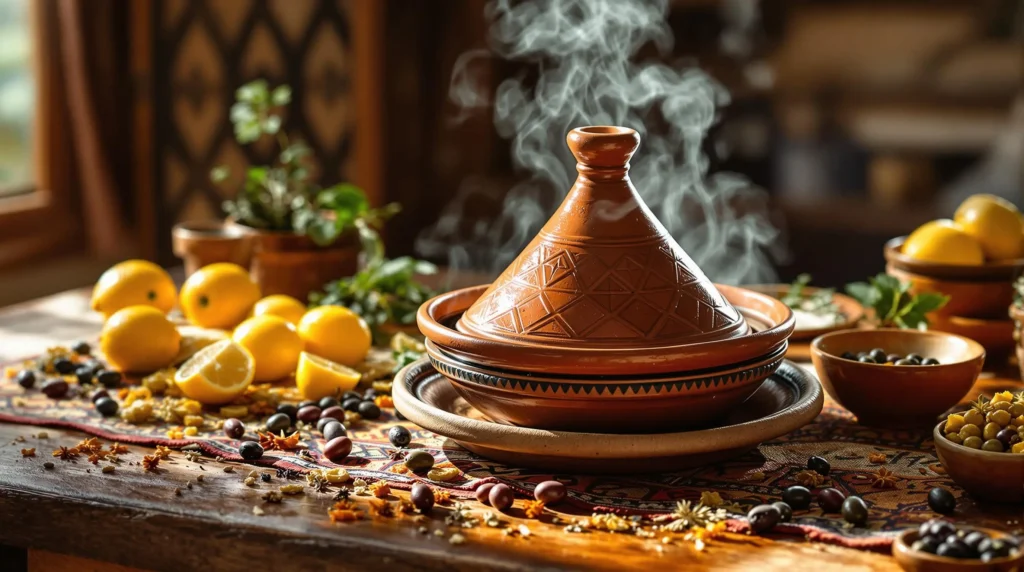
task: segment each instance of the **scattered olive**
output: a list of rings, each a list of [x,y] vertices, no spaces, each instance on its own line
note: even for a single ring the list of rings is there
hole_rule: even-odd
[[[491,506],[498,510],[503,512],[511,508],[514,502],[514,493],[511,488],[507,485],[500,483],[493,486],[490,490],[488,496]]]
[[[377,390],[371,387],[372,388],[367,388],[363,394],[362,398],[365,400],[373,400],[378,394]]]
[[[388,438],[391,444],[396,447],[403,448],[409,445],[411,441],[411,433],[406,427],[399,425],[395,425],[388,431]]]
[[[435,502],[434,494],[431,488],[427,485],[418,481],[411,488],[410,498],[415,508],[422,513],[427,513],[431,511]]]
[[[824,513],[837,513],[841,511],[843,502],[846,498],[842,492],[835,488],[825,488],[818,492],[817,497],[818,504]]]
[[[241,438],[245,432],[245,426],[242,421],[236,418],[228,418],[223,425],[223,432],[229,437],[233,439]]]
[[[417,450],[410,453],[405,460],[405,464],[407,468],[414,472],[425,472],[431,469],[434,464],[434,457],[429,453],[422,450]]]
[[[102,397],[94,402],[94,406],[99,413],[105,417],[109,417],[117,414],[119,407],[117,402],[109,397]]]
[[[91,345],[84,341],[79,341],[72,346],[71,351],[80,356],[87,356],[91,354]]]
[[[318,405],[318,401],[314,400],[304,400],[297,405],[297,409],[301,409],[303,407],[309,406]]]
[[[90,400],[94,403],[101,398],[109,397],[109,393],[107,389],[101,388],[96,390],[90,394]]]
[[[297,415],[297,419],[302,421],[305,423],[313,423],[319,420],[322,412],[321,408],[317,406],[307,406],[298,410]]]
[[[340,405],[339,400],[334,397],[328,396],[320,399],[317,404],[321,409],[325,409],[336,406]]]
[[[328,442],[338,437],[348,436],[347,435],[346,427],[341,423],[336,420],[329,418],[325,418],[330,421],[324,427],[322,432],[326,441]]]
[[[346,436],[339,436],[327,442],[323,450],[324,455],[331,461],[335,463],[340,463],[346,459],[352,450],[352,441]]]
[[[770,504],[765,504],[756,506],[750,510],[747,516],[751,531],[756,534],[761,534],[769,531],[779,523],[782,517],[778,508]]]
[[[811,456],[807,462],[807,468],[823,476],[827,476],[830,472],[831,467],[829,462],[824,458],[817,456]]]
[[[15,381],[22,387],[26,389],[32,388],[35,384],[37,379],[34,371],[30,370],[20,370],[15,377]]]
[[[552,505],[557,503],[564,499],[567,493],[565,485],[558,481],[551,480],[542,482],[535,487],[534,492],[535,499],[543,502],[547,505]]]
[[[486,505],[489,504],[489,496],[490,490],[496,485],[493,483],[486,483],[477,487],[474,492],[474,495],[478,502],[480,502]]]
[[[330,418],[342,422],[345,420],[345,412],[342,408],[337,406],[333,406],[326,409],[322,410],[320,414],[321,418]]]
[[[92,369],[87,366],[80,366],[75,369],[74,373],[76,377],[79,384],[84,385],[92,383],[94,373]]]
[[[259,459],[263,456],[264,450],[262,446],[258,442],[252,441],[246,441],[241,444],[238,450],[241,457],[246,460],[255,460]]]
[[[956,500],[953,494],[948,490],[941,487],[934,487],[929,491],[927,499],[928,505],[934,512],[945,515],[951,514],[955,511],[956,505]]]
[[[333,422],[337,422],[338,421],[330,417],[323,417],[322,414],[320,418],[317,422],[317,430],[322,434],[326,425]]]
[[[261,473],[260,476],[261,481],[265,483],[270,483],[272,478],[272,476],[268,473]]]
[[[792,518],[793,511],[789,504],[780,501],[772,503],[772,505],[779,510],[781,517],[781,522],[789,522]]]
[[[812,499],[812,494],[808,488],[797,485],[789,487],[783,491],[782,500],[791,507],[796,510],[804,510],[810,507]]]
[[[293,404],[287,403],[282,403],[276,408],[276,413],[281,413],[286,415],[290,418],[293,423],[298,419],[298,413],[299,409]]]
[[[841,511],[844,520],[854,525],[863,526],[867,521],[869,513],[867,505],[860,497],[854,496],[849,496],[842,502]]]
[[[281,413],[275,413],[266,420],[266,428],[268,432],[278,434],[289,429],[292,423],[291,419],[287,414]]]
[[[41,391],[48,397],[52,399],[57,399],[63,397],[67,394],[69,388],[68,383],[61,379],[55,379],[46,382],[41,387]]]
[[[354,390],[350,390],[343,393],[341,400],[342,402],[346,401],[350,399],[357,399],[362,400],[362,394]]]
[[[100,370],[95,377],[98,382],[105,387],[110,388],[115,388],[119,386],[123,377],[120,372],[112,370]]]
[[[55,358],[52,363],[57,373],[63,375],[67,375],[73,373],[76,365],[69,358],[63,357]]]
[[[341,407],[346,411],[357,412],[360,404],[362,403],[362,398],[346,398],[342,403]]]
[[[372,420],[378,419],[381,415],[381,411],[378,405],[372,401],[364,401],[359,404],[358,411],[359,414],[362,418]]]

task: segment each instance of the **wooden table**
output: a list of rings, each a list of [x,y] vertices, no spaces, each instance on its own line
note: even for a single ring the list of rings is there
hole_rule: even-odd
[[[482,527],[460,530],[467,542],[455,546],[448,541],[454,529],[444,527],[445,508],[437,507],[424,535],[409,519],[368,520],[332,525],[325,514],[331,503],[330,495],[296,495],[279,504],[265,504],[259,499],[271,485],[248,487],[241,482],[249,467],[207,459],[192,463],[176,451],[155,475],[127,465],[105,475],[88,462],[58,462],[52,470],[42,468],[43,459],[22,459],[20,449],[34,446],[44,457],[60,445],[72,446],[85,436],[81,433],[47,429],[43,440],[35,427],[0,424],[0,546],[0,570],[47,570],[121,570],[125,567],[158,570],[258,570],[399,569],[436,570],[642,569],[793,570],[824,568],[831,570],[899,570],[889,556],[793,540],[773,540],[730,534],[699,552],[689,543],[678,539],[671,542],[606,533],[568,534],[549,520],[524,519],[520,510],[507,517],[510,526],[527,525],[531,533],[528,537],[506,535],[503,529]],[[101,321],[88,310],[88,290],[73,291],[0,311],[0,360],[8,362],[37,352],[54,343],[94,337]],[[153,450],[132,446],[124,461],[138,461]],[[266,511],[261,517],[253,513],[255,505]],[[237,468],[232,474],[223,471],[229,464]]]

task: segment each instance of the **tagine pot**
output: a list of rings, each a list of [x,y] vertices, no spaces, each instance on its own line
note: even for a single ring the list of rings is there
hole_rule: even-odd
[[[437,350],[435,366],[451,368],[446,375],[465,399],[494,418],[504,422],[585,430],[598,427],[652,431],[709,422],[743,401],[778,367],[795,323],[788,306],[766,295],[728,286],[729,296],[712,283],[651,213],[628,178],[629,160],[639,145],[639,135],[629,128],[603,126],[573,129],[566,140],[577,161],[578,178],[558,210],[506,270],[491,285],[448,293],[426,302],[417,314],[418,325]],[[627,382],[640,386],[642,395],[607,396],[591,392],[602,384]],[[572,386],[569,390],[537,394],[528,380],[549,376]],[[499,385],[466,384],[477,373],[499,380]],[[563,410],[563,419],[538,413],[541,408]],[[674,410],[645,421],[644,412]],[[672,407],[657,404],[671,395]],[[527,381],[503,385],[500,379]],[[596,414],[609,403],[609,411]]]
[[[344,234],[332,245],[320,246],[307,236],[292,232],[264,231],[233,222],[227,224],[241,230],[249,238],[251,251],[250,273],[259,286],[263,295],[285,294],[304,302],[311,292],[321,290],[326,283],[354,274],[357,270],[360,247],[355,233]]]

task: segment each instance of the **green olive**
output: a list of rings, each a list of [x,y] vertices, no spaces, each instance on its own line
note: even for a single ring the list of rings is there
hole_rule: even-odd
[[[997,439],[990,439],[983,442],[982,449],[986,451],[997,452],[1003,452],[1004,448],[1003,444]]]
[[[954,433],[947,433],[946,436],[947,439],[955,443],[960,444],[963,442],[963,438],[962,438],[959,433],[952,432]]]
[[[1000,401],[996,402],[991,402],[990,404],[993,410],[1001,410],[1005,411],[1009,410],[1012,405],[1011,402],[1005,401]]]
[[[983,441],[981,437],[977,436],[972,436],[964,439],[961,445],[974,449],[979,449],[983,446]]]
[[[1007,426],[1011,419],[1010,413],[1006,410],[996,410],[989,413],[987,417],[989,422],[993,422],[998,424],[1003,427]]]
[[[981,428],[976,424],[966,424],[959,432],[960,436],[965,440],[970,437],[980,437],[982,433]]]
[[[1012,416],[1016,418],[1024,414],[1024,403],[1013,403],[1008,410]]]
[[[981,413],[973,409],[964,414],[964,419],[966,424],[976,425],[980,427],[984,424],[984,417]]]
[[[982,436],[985,440],[995,439],[997,434],[1004,427],[994,422],[989,422],[983,427],[983,431]]]

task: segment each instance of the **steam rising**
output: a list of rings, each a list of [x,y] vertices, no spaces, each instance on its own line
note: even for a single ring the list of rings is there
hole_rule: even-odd
[[[565,134],[574,127],[590,125],[620,125],[638,130],[642,144],[631,162],[630,176],[636,188],[660,221],[711,279],[724,283],[767,282],[776,278],[769,256],[778,233],[766,218],[766,195],[732,173],[708,176],[708,161],[700,146],[715,117],[716,107],[728,102],[727,91],[698,69],[675,69],[659,61],[633,62],[641,47],[652,45],[662,54],[669,54],[674,38],[666,22],[667,0],[496,0],[488,5],[493,53],[469,52],[456,63],[449,95],[466,113],[493,105],[495,124],[500,135],[511,139],[513,162],[532,176],[509,190],[486,188],[477,181],[467,181],[435,225],[418,238],[417,249],[428,257],[448,256],[448,265],[497,273],[504,269],[553,213],[576,178],[575,163],[565,144]],[[527,62],[536,67],[536,77],[504,80],[492,99],[478,87],[473,71],[480,58],[495,57]],[[482,200],[504,201],[497,219],[467,226],[467,211]]]

